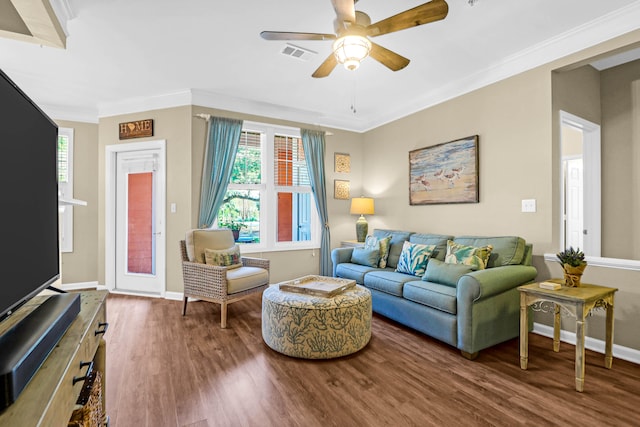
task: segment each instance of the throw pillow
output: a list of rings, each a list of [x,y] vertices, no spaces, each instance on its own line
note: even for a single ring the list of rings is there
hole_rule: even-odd
[[[449,240],[447,243],[447,253],[445,257],[445,263],[452,264],[462,264],[471,266],[475,270],[481,270],[486,268],[493,246],[491,245],[484,246],[479,248],[477,247],[462,245]]]
[[[398,272],[421,276],[425,273],[427,263],[434,250],[437,245],[425,245],[404,241],[396,270]]]
[[[377,249],[355,248],[354,247],[351,258],[351,263],[373,267],[377,267],[379,260],[379,255],[380,251]]]
[[[237,268],[242,266],[239,246],[237,244],[230,248],[221,250],[217,250],[206,248],[204,250],[206,264],[211,265],[223,266],[232,269]]]
[[[475,270],[470,266],[463,264],[448,264],[435,258],[429,260],[425,273],[421,280],[455,287],[462,276]]]
[[[387,264],[387,260],[389,255],[390,243],[393,236],[388,236],[383,238],[379,238],[372,235],[366,237],[365,244],[365,248],[370,249],[379,249],[379,261],[378,268],[386,268]]]

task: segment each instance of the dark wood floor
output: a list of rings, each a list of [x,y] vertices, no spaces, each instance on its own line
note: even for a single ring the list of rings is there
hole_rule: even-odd
[[[229,328],[223,331],[219,326],[220,306],[203,302],[189,303],[187,317],[181,317],[181,302],[110,294],[107,305],[109,328],[107,334],[107,410],[114,427],[145,426],[442,426],[586,425],[631,426],[640,424],[640,365],[615,359],[611,371],[603,368],[603,355],[587,350],[585,392],[574,391],[574,346],[562,343],[560,353],[553,353],[550,339],[530,333],[529,370],[520,370],[517,339],[481,352],[475,362],[464,359],[455,349],[374,314],[371,342],[361,352],[344,358],[325,361],[298,360],[274,352],[262,342],[260,295],[229,305]]]

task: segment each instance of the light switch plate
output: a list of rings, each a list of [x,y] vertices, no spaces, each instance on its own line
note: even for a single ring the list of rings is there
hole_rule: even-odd
[[[524,212],[536,212],[536,199],[523,199],[522,202],[522,206],[521,211]]]

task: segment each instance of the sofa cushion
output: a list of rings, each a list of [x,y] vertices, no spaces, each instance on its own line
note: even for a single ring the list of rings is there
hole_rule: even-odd
[[[403,297],[408,300],[430,307],[455,315],[457,314],[456,288],[449,286],[436,283],[421,281],[412,281],[404,284],[403,291]]]
[[[389,254],[386,267],[395,268],[397,267],[397,263],[401,252],[404,241],[409,240],[409,237],[414,233],[406,231],[394,230],[378,229],[373,232],[374,236],[380,239],[388,236],[392,236],[390,244]]]
[[[455,287],[457,285],[459,278],[468,273],[469,273],[475,270],[470,266],[462,264],[449,264],[436,259],[430,259],[423,277],[421,280]]]
[[[365,241],[365,248],[370,249],[379,249],[379,262],[378,267],[385,268],[387,264],[388,254],[389,256],[390,243],[392,236],[388,236],[383,238],[379,238],[372,235],[368,235]]]
[[[482,247],[470,246],[459,243],[449,240],[447,243],[447,253],[445,257],[445,263],[454,264],[463,264],[471,266],[475,270],[482,270],[486,268],[492,249],[492,245],[487,245]]]
[[[430,259],[437,259],[443,261],[446,255],[447,241],[455,238],[452,236],[433,234],[429,234],[415,233],[410,236],[409,241],[415,243],[430,245],[435,245],[436,247]]]
[[[379,262],[380,256],[379,257],[380,251],[379,249],[354,248],[351,258],[351,263],[372,267],[377,267]]]
[[[355,280],[359,284],[363,284],[365,274],[377,270],[376,268],[352,263],[341,263],[336,266],[335,272],[337,277]]]
[[[487,237],[469,236],[460,236],[453,239],[457,243],[478,247],[482,246],[491,245],[493,248],[491,255],[487,264],[487,268],[498,266],[523,264],[525,260],[526,244],[525,240],[519,237],[515,236]]]
[[[393,295],[400,297],[402,296],[402,290],[404,283],[411,281],[415,281],[416,277],[412,275],[396,272],[389,269],[384,270],[378,270],[367,273],[364,277],[364,285],[369,288],[374,289]]]
[[[410,241],[404,241],[402,252],[401,252],[396,270],[398,272],[410,274],[421,277],[424,273],[429,259],[435,248],[435,245],[427,245],[408,242]]]

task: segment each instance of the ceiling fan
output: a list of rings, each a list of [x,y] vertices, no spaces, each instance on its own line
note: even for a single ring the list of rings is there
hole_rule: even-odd
[[[404,68],[409,64],[410,60],[373,42],[368,38],[386,34],[444,19],[448,12],[448,5],[445,0],[433,0],[372,24],[370,18],[366,13],[355,10],[355,0],[331,0],[336,14],[334,25],[335,34],[288,32],[266,31],[261,32],[261,37],[266,40],[334,40],[333,47],[333,52],[316,70],[312,76],[316,78],[328,76],[339,63],[343,63],[346,69],[355,70],[363,59],[369,56],[378,61],[394,72]]]

